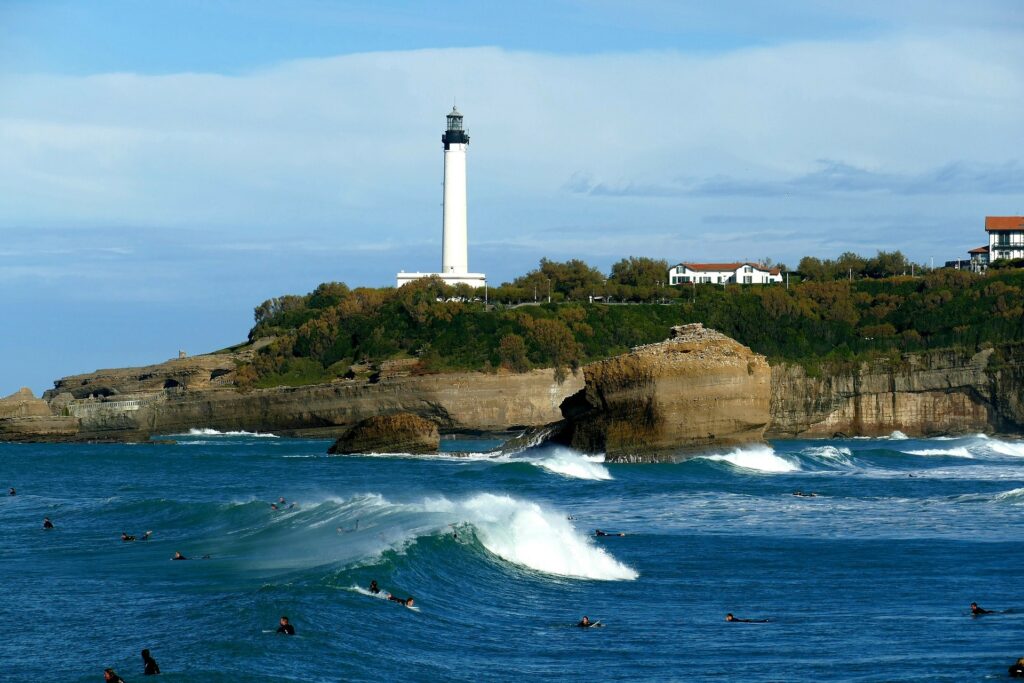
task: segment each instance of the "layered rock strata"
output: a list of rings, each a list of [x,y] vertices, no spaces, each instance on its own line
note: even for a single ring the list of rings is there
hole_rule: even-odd
[[[575,448],[588,452],[604,452],[609,461],[633,462],[682,458],[693,452],[709,448],[762,441],[769,419],[771,376],[767,360],[731,338],[697,324],[673,328],[669,341],[634,348],[630,353],[584,366],[585,388],[582,394],[566,404],[567,430],[564,438]]]
[[[812,375],[799,365],[778,365],[772,368],[772,420],[768,432],[770,437],[829,437],[838,435],[879,436],[898,430],[912,436],[929,436],[976,432],[1020,432],[1024,427],[1024,349],[1011,345],[995,349],[991,348],[972,353],[945,350],[906,355]]]

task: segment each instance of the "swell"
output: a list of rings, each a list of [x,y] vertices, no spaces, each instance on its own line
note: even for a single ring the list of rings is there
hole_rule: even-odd
[[[378,494],[363,494],[344,499],[328,499],[274,512],[267,502],[195,503],[156,499],[107,506],[102,514],[120,520],[133,519],[135,526],[156,529],[155,539],[161,539],[161,529],[180,539],[179,529],[188,529],[191,554],[209,554],[235,568],[264,572],[292,571],[327,565],[350,566],[378,562],[387,553],[401,553],[420,540],[457,535],[471,542],[458,545],[462,552],[484,553],[502,562],[543,574],[597,580],[633,580],[637,572],[614,558],[591,538],[576,529],[564,514],[531,501],[504,495],[482,493],[459,499],[436,497],[405,503],[392,502]],[[143,529],[130,528],[129,534]]]

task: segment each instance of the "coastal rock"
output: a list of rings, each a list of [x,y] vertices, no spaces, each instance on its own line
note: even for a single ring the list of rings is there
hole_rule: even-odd
[[[555,380],[553,369],[539,369],[524,373],[490,373],[470,372],[427,375],[357,378],[296,387],[287,386],[239,391],[233,385],[196,387],[201,376],[196,375],[182,387],[164,390],[161,382],[181,368],[177,359],[158,366],[107,371],[63,378],[50,393],[52,407],[81,421],[81,439],[139,441],[155,434],[177,434],[196,428],[269,432],[287,436],[336,437],[361,420],[372,416],[404,412],[424,417],[448,432],[495,432],[546,425],[561,420],[560,406],[565,398],[583,388],[583,374],[570,375],[561,383]],[[82,386],[85,398],[74,398],[67,389]],[[150,389],[140,389],[140,376],[153,375],[143,380]],[[186,361],[206,358],[198,356]]]
[[[328,453],[336,454],[383,453],[397,453],[420,454],[435,453],[439,450],[440,437],[437,425],[430,421],[408,413],[399,413],[371,417],[359,422],[352,427],[329,448]]]
[[[673,328],[669,341],[634,348],[630,353],[584,366],[585,390],[563,407],[569,423],[565,437],[573,447],[588,452],[604,452],[609,461],[631,462],[676,459],[709,447],[762,441],[769,418],[770,392],[770,369],[765,358],[719,332],[694,324]]]
[[[980,432],[1015,432],[1024,428],[1024,350],[1018,344],[972,352],[945,350],[912,354],[810,373],[799,365],[783,364],[773,367],[770,436],[783,438],[806,437],[829,437],[837,435],[881,436],[897,430],[912,436],[931,436]]]
[[[0,399],[0,419],[11,418],[36,417],[47,417],[51,415],[51,409],[47,402],[41,399],[37,399],[29,388],[23,388],[9,396]]]

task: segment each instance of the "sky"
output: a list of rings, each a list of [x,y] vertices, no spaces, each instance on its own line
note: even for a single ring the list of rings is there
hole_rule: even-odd
[[[63,375],[163,361],[178,354],[213,351],[246,339],[254,307],[269,297],[310,291],[323,281],[390,287],[397,271],[432,271],[440,266],[443,117],[456,102],[469,133],[470,268],[497,285],[535,267],[540,258],[580,258],[603,269],[626,256],[652,256],[673,262],[771,259],[795,267],[801,256],[898,249],[922,264],[957,258],[985,241],[984,215],[1024,215],[1024,3],[1017,0],[960,2],[803,0],[692,2],[669,0],[556,0],[515,2],[165,1],[0,0],[0,396],[27,385],[38,394]]]

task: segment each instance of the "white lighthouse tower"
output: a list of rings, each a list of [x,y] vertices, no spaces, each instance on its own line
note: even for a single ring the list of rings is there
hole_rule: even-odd
[[[466,160],[469,137],[463,127],[463,115],[454,107],[447,117],[447,126],[442,138],[444,149],[443,219],[443,237],[441,273],[398,273],[397,286],[423,277],[438,276],[448,284],[467,284],[474,287],[484,287],[487,277],[480,273],[469,273],[468,266],[467,174]]]

